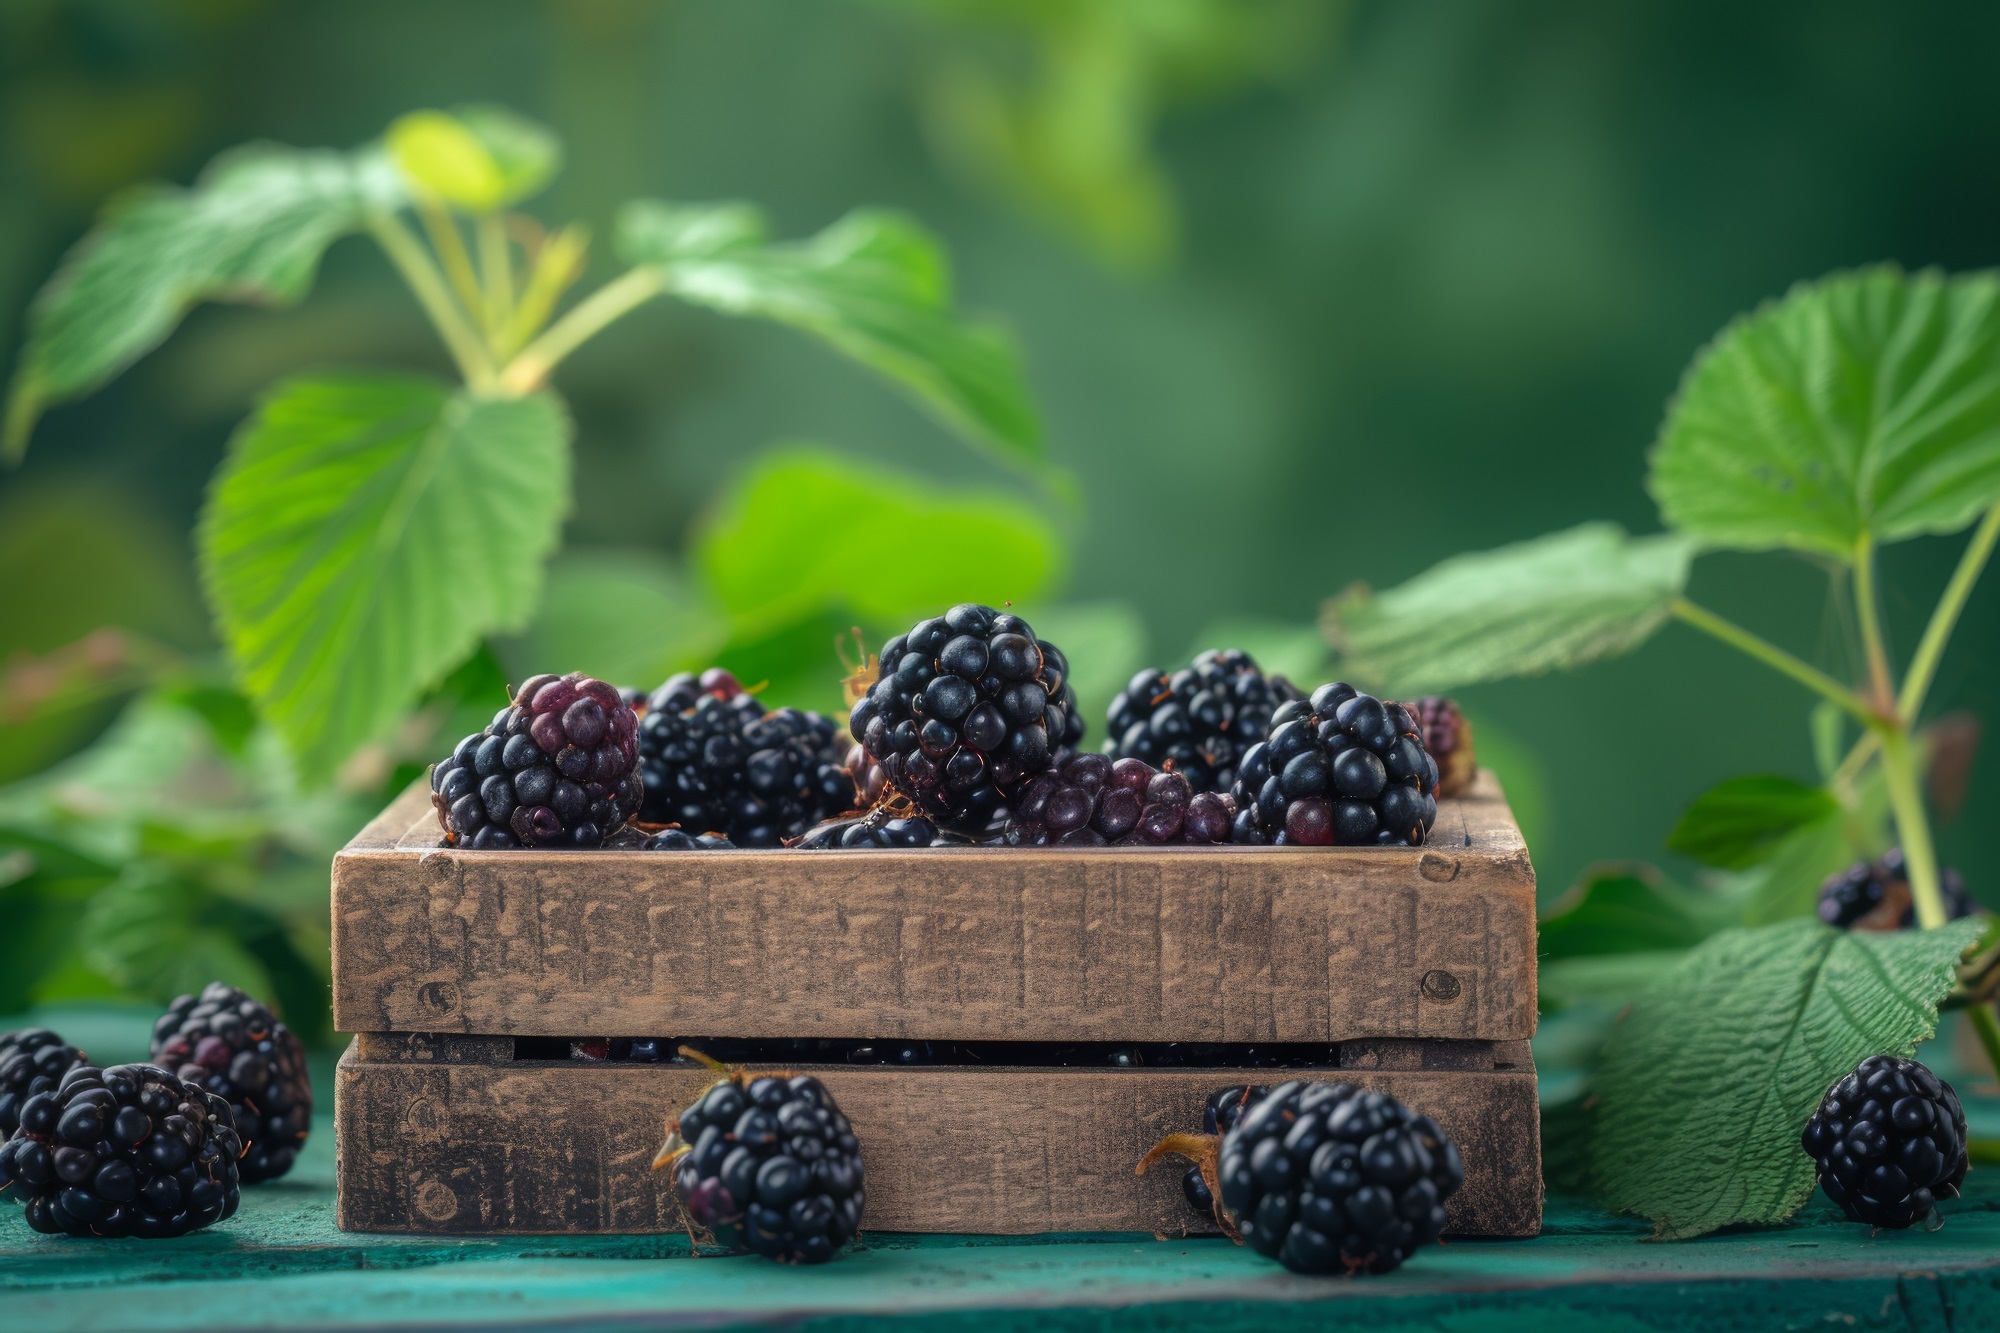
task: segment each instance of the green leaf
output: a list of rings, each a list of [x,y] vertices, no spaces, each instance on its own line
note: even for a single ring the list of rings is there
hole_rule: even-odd
[[[427,378],[353,375],[295,379],[276,388],[234,438],[200,521],[199,538],[203,577],[243,687],[287,743],[308,782],[325,781],[354,748],[381,735],[419,694],[460,663],[484,635],[521,628],[537,601],[544,562],[556,544],[569,496],[569,421],[560,401],[547,392],[516,399],[480,399]]]
[[[1735,907],[1728,899],[1668,883],[1653,867],[1641,865],[1606,865],[1593,867],[1550,910],[1538,925],[1538,954],[1545,960],[1689,948],[1731,922]]]
[[[541,605],[525,634],[501,646],[512,679],[519,681],[544,670],[580,670],[615,683],[649,690],[673,671],[709,665],[726,637],[726,624],[718,611],[671,560],[651,552],[589,549],[564,551],[551,565]]]
[[[1598,1102],[1592,1145],[1592,1168],[1597,1187],[1611,1206],[1649,1218],[1661,1239],[1692,1238],[1732,1224],[1774,1224],[1788,1219],[1813,1190],[1813,1167],[1797,1142],[1806,1119],[1829,1085],[1867,1055],[1909,1053],[1935,1030],[1938,1005],[1955,984],[1957,960],[1980,935],[1981,922],[1964,920],[1935,931],[1841,932],[1809,920],[1756,929],[1729,930],[1710,938],[1636,1002],[1608,1041],[1591,1087]]]
[[[1728,779],[1699,796],[1684,812],[1668,836],[1667,848],[1714,867],[1743,869],[1763,862],[1775,844],[1798,830],[1837,813],[1840,805],[1828,791],[1778,775],[1756,775]]]
[[[1709,543],[1751,550],[1785,548],[1850,559],[1865,536],[1884,541],[1955,531],[2000,499],[2000,276],[1985,272],[1950,278],[1933,270],[1910,275],[1885,265],[1807,283],[1729,326],[1690,368],[1653,451],[1650,487],[1668,524]]]
[[[541,190],[561,166],[561,143],[545,128],[498,106],[476,105],[458,108],[455,114],[426,109],[400,117],[385,135],[388,152],[413,188],[471,212],[484,213],[507,207]]]
[[[27,341],[11,387],[0,454],[18,460],[37,419],[46,406],[96,390],[166,338],[191,306],[203,300],[289,305],[301,299],[312,285],[319,259],[330,242],[363,226],[370,212],[398,208],[403,198],[399,178],[379,149],[349,154],[258,145],[228,153],[214,162],[191,191],[154,186],[125,195],[109,206],[94,229],[72,250],[36,300]]]
[[[699,527],[694,544],[694,562],[739,637],[752,637],[835,606],[866,623],[905,626],[961,601],[1028,603],[1045,594],[1059,579],[1064,556],[1060,540],[1037,508],[985,490],[953,490],[930,486],[817,447],[793,446],[764,455],[727,493]],[[918,552],[893,557],[861,534],[897,534],[897,542],[947,530],[954,535],[950,558]]]
[[[955,430],[1012,462],[1039,466],[1043,457],[1040,430],[1012,339],[997,326],[955,318],[946,258],[934,236],[906,217],[878,211],[857,210],[805,242],[765,246],[749,244],[759,234],[753,216],[736,204],[690,210],[652,201],[629,203],[617,222],[620,252],[630,263],[662,265],[666,289],[688,301],[734,315],[763,317],[807,331],[893,381]]]
[[[1668,618],[1670,600],[1684,588],[1693,545],[1679,536],[1629,537],[1613,524],[1589,523],[1560,533],[1487,552],[1454,557],[1387,593],[1352,590],[1324,607],[1321,628],[1340,655],[1344,672],[1404,695],[1447,690],[1482,681],[1570,668],[1628,651],[1649,636]]]

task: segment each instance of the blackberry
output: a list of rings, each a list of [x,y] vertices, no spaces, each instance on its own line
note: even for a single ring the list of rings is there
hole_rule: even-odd
[[[672,1164],[676,1185],[690,1222],[722,1244],[745,1247],[767,1258],[788,1263],[824,1263],[857,1234],[864,1203],[864,1174],[859,1144],[846,1117],[818,1079],[810,1075],[754,1076],[738,1071],[711,1086],[672,1122],[669,1138],[654,1163],[656,1168]]]
[[[1915,926],[1916,912],[1904,856],[1900,848],[1892,848],[1878,861],[1861,861],[1827,878],[1820,887],[1817,908],[1821,920],[1836,928],[1884,931]],[[1948,917],[1955,919],[1970,916],[1975,909],[1957,870],[1941,867],[1940,888]]]
[[[172,1237],[226,1219],[236,1211],[240,1198],[237,1159],[243,1149],[227,1102],[196,1085],[151,1065],[120,1065],[102,1069],[85,1064],[67,1070],[55,1089],[34,1094],[21,1105],[19,1131],[0,1148],[0,1189],[14,1189],[24,1200],[28,1224],[41,1233],[113,1237]]]
[[[1423,696],[1404,705],[1415,719],[1427,750],[1438,766],[1439,774],[1436,795],[1440,798],[1456,797],[1470,786],[1477,769],[1471,726],[1454,700],[1444,696]]]
[[[910,848],[929,847],[939,840],[939,830],[934,822],[923,816],[897,812],[893,807],[883,806],[862,815],[828,821],[814,827],[793,845],[803,850],[821,850],[839,848]]]
[[[1853,1220],[1881,1228],[1904,1228],[1921,1221],[1934,1230],[1943,1220],[1933,1216],[1937,1197],[1957,1197],[1968,1168],[1966,1121],[1955,1091],[1918,1061],[1886,1055],[1869,1056],[1831,1086],[1803,1130],[1800,1144],[1815,1163],[1819,1186]]]
[[[263,1004],[238,989],[217,981],[206,986],[199,996],[181,995],[155,1023],[151,1044],[152,1061],[229,1103],[244,1150],[238,1169],[243,1184],[279,1178],[290,1169],[310,1133],[313,1093],[302,1040]]]
[[[1282,703],[1303,698],[1303,693],[1282,675],[1265,675],[1248,653],[1234,649],[1203,651],[1185,668],[1171,674],[1151,668],[1136,674],[1108,708],[1109,752],[1115,758],[1134,758],[1184,774],[1196,792],[1228,792],[1235,781],[1237,766],[1244,752],[1267,736],[1274,710]]]
[[[1085,733],[1062,651],[1036,637],[1025,619],[980,604],[960,604],[890,640],[880,656],[876,680],[850,712],[850,732],[885,772],[889,784],[940,825],[976,832],[990,825],[1022,785],[1054,764],[1058,750],[1078,744]]]
[[[1057,767],[1030,780],[1019,793],[998,840],[1009,845],[1121,845],[1229,842],[1234,809],[1230,798],[1213,792],[1194,793],[1187,777],[1178,771],[1160,772],[1141,760],[1080,751],[1062,758]]]
[[[55,1088],[63,1074],[72,1067],[87,1063],[87,1057],[48,1028],[33,1028],[0,1034],[0,1142],[4,1140],[18,1128],[20,1107],[29,1097]]]
[[[1216,1090],[1206,1098],[1202,1115],[1203,1135],[1222,1136],[1234,1128],[1244,1114],[1270,1092],[1266,1086],[1244,1085]],[[1191,1208],[1205,1218],[1216,1218],[1214,1197],[1200,1164],[1188,1166],[1182,1181],[1183,1194]]]
[[[643,849],[651,851],[719,850],[733,850],[737,844],[718,834],[691,835],[679,829],[668,829],[652,835],[643,843]]]
[[[596,847],[623,828],[639,809],[643,791],[637,759],[637,717],[614,687],[576,672],[566,676],[538,675],[525,682],[484,731],[467,737],[431,771],[432,799],[448,845],[482,849],[543,846]]]
[[[1270,736],[1244,754],[1233,791],[1237,807],[1234,832],[1238,842],[1302,845],[1421,844],[1436,818],[1437,764],[1428,752],[1416,719],[1404,705],[1380,701],[1342,682],[1319,686],[1308,700],[1287,701],[1274,712]]]
[[[773,847],[798,836],[819,821],[855,807],[855,785],[845,766],[845,746],[836,723],[816,713],[787,707],[769,711],[730,672],[714,667],[698,676],[680,672],[651,694],[639,732],[639,753],[646,791],[641,817],[650,823],[673,823],[690,832],[719,831],[740,847]]]

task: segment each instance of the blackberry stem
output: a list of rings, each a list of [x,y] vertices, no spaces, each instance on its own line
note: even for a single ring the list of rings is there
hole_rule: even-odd
[[[485,303],[485,325],[489,342],[498,336],[513,312],[514,292],[512,258],[503,220],[498,214],[488,213],[480,216],[475,223]]]
[[[1869,727],[1880,727],[1886,719],[1855,692],[1796,656],[1722,617],[1678,595],[1669,600],[1668,607],[1671,614],[1795,680],[1838,705]]]
[[[1992,1003],[1974,1003],[1965,1013],[1970,1024],[1996,1074],[2000,1076],[2000,1019]],[[2000,1152],[1996,1151],[1995,1161],[2000,1161]],[[2000,1142],[1993,1147],[2000,1149]]]
[[[478,392],[489,392],[496,387],[495,372],[483,342],[457,306],[445,280],[417,237],[399,220],[390,214],[375,214],[369,221],[369,230],[391,260],[430,319],[470,388]]]
[[[1949,920],[1941,892],[1936,857],[1917,775],[1916,761],[1906,724],[1881,725],[1883,772],[1908,874],[1919,926],[1927,930],[1944,926]]]
[[[602,287],[574,307],[514,357],[502,374],[502,384],[512,391],[526,393],[538,387],[557,363],[613,322],[666,290],[667,276],[665,269],[651,265],[635,268]]]
[[[1865,533],[1857,545],[1854,561],[1854,594],[1863,640],[1874,706],[1879,710],[1895,708],[1895,692],[1891,679],[1884,636],[1881,629],[1879,600],[1875,575],[1875,554],[1873,536]]]
[[[444,271],[456,293],[462,309],[475,318],[483,314],[486,304],[486,296],[456,223],[447,211],[434,200],[419,196],[415,204],[415,209]]]
[[[1943,653],[1959,617],[2000,536],[2000,505],[1993,507],[1983,518],[1935,609],[1912,660],[1898,700],[1898,711],[1905,719],[1914,719],[1921,709]]]

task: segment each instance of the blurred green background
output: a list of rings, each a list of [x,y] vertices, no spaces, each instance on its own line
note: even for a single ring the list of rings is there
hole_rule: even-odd
[[[1684,365],[1731,316],[1809,276],[1873,260],[1973,269],[2000,251],[2000,104],[1986,92],[2000,9],[1949,3],[1285,3],[1280,0],[749,0],[291,4],[16,1],[0,8],[0,347],[12,362],[32,295],[111,191],[144,178],[189,182],[214,153],[248,139],[346,147],[415,107],[495,100],[552,125],[567,146],[565,171],[530,211],[603,230],[624,198],[756,199],[794,236],[865,203],[907,209],[946,239],[965,307],[1004,318],[1022,342],[1055,462],[1076,479],[1072,503],[965,449],[887,388],[788,332],[663,304],[623,322],[557,374],[577,421],[575,513],[537,626],[461,672],[474,704],[430,709],[405,745],[304,794],[222,675],[192,569],[189,528],[227,437],[272,379],[308,366],[450,366],[379,253],[355,240],[334,247],[313,297],[294,311],[202,307],[165,348],[93,398],[51,412],[24,464],[0,480],[0,821],[1,1011],[77,996],[161,997],[216,973],[268,988],[308,1027],[323,1009],[325,857],[456,724],[496,708],[504,676],[574,666],[637,675],[717,652],[780,699],[829,707],[839,697],[834,635],[858,618],[834,597],[761,637],[704,629],[682,553],[724,490],[767,450],[809,440],[920,485],[974,489],[1040,508],[1058,538],[1056,574],[1023,590],[1022,609],[1076,658],[1094,724],[1125,674],[1231,639],[1297,671],[1315,671],[1318,603],[1356,581],[1388,587],[1449,556],[1602,517],[1654,531],[1642,457]],[[1474,688],[1463,699],[1526,827],[1547,901],[1602,858],[1663,859],[1662,838],[1692,796],[1735,773],[1814,774],[1803,693],[1684,627],[1630,657],[1571,675]],[[1821,570],[1800,560],[1717,555],[1697,568],[1695,598],[1848,676],[1851,635]],[[807,534],[738,529],[735,540],[801,543],[852,583],[897,583],[899,562],[929,561],[920,537],[838,520]],[[2000,591],[1978,591],[1937,684],[1936,707],[1992,715]],[[1962,545],[1956,538],[1910,542],[1883,553],[1891,640],[1907,652]],[[1970,815],[1943,825],[1942,851],[1987,902],[1999,856]],[[1966,811],[1989,809],[1992,766],[1974,767]],[[33,845],[58,820],[72,865]],[[606,630],[608,588],[630,637]],[[166,679],[134,707],[131,684]]]

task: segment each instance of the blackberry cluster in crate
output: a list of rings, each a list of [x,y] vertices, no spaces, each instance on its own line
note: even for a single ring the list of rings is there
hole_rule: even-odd
[[[449,845],[483,849],[519,847],[596,847],[621,830],[638,811],[644,791],[638,763],[637,716],[614,687],[576,672],[565,676],[539,675],[524,683],[486,729],[461,741],[448,758],[432,767],[432,800]]]
[[[1920,1222],[1936,1227],[1935,1201],[1957,1196],[1969,1166],[1966,1119],[1954,1090],[1918,1061],[1887,1055],[1871,1056],[1831,1086],[1803,1130],[1800,1143],[1815,1164],[1819,1185],[1850,1219],[1880,1228],[1905,1228]]]
[[[692,836],[719,831],[738,847],[775,847],[806,832],[812,825],[855,806],[855,784],[845,765],[846,744],[836,723],[814,712],[785,707],[769,710],[727,670],[712,668],[698,675],[683,672],[670,678],[650,696],[639,729],[639,752],[645,787],[642,817],[646,822],[675,824]]]
[[[1161,772],[1138,758],[1113,759],[1107,755],[1080,751],[1068,755],[1054,768],[1029,780],[1018,794],[997,841],[1010,846],[1091,846],[1229,842],[1234,808],[1231,798],[1214,792],[1196,792],[1185,775],[1177,771]]]
[[[86,1055],[47,1028],[32,1028],[0,1034],[0,1142],[18,1129],[20,1108],[32,1095],[53,1090],[68,1069],[87,1063]]]
[[[1825,879],[1820,889],[1816,907],[1821,920],[1839,929],[1892,930],[1913,927],[1916,923],[1916,910],[1904,855],[1900,847],[1891,849],[1878,860],[1863,860]],[[1947,914],[1952,920],[1968,916],[1976,909],[1957,870],[1940,867],[1940,888]]]
[[[870,760],[881,765],[890,785],[940,825],[975,833],[988,827],[1027,781],[1051,767],[1060,749],[1077,745],[1085,734],[1064,655],[1017,615],[968,602],[920,623],[886,643],[878,661],[877,678],[850,712],[850,729]]]
[[[291,1168],[309,1136],[314,1095],[302,1041],[268,1007],[240,990],[218,981],[209,984],[197,995],[181,995],[157,1021],[151,1039],[151,1060],[228,1103],[244,1150],[237,1169],[244,1184],[279,1178]]]
[[[32,1094],[21,1106],[18,1131],[0,1147],[0,1187],[23,1201],[28,1225],[44,1233],[83,1236],[159,1238],[177,1236],[230,1217],[241,1201],[237,1161],[243,1149],[227,1102],[163,1069],[148,1065],[120,1065],[102,1069],[85,1064],[68,1069],[53,1089]]]
[[[864,1174],[860,1146],[849,1123],[821,1082],[811,1075],[755,1076],[738,1072],[714,1084],[678,1117],[654,1166],[669,1166],[690,1222],[722,1244],[744,1247],[767,1258],[791,1264],[829,1261],[857,1233],[865,1201]]]
[[[1186,668],[1170,673],[1150,668],[1135,675],[1108,708],[1109,752],[1114,758],[1136,758],[1158,769],[1170,766],[1188,780],[1195,792],[1229,792],[1242,754],[1268,734],[1274,710],[1282,703],[1303,698],[1302,692],[1282,675],[1265,675],[1250,655],[1234,648],[1203,651]]]
[[[1240,1085],[1213,1091],[1205,1100],[1202,1117],[1202,1133],[1207,1136],[1222,1136],[1233,1130],[1244,1114],[1268,1094],[1270,1088],[1256,1085]],[[1190,1207],[1203,1218],[1216,1219],[1215,1200],[1201,1166],[1197,1164],[1187,1167],[1182,1180],[1183,1195]]]
[[[1251,1248],[1301,1273],[1383,1273],[1397,1267],[1421,1247],[1435,1241],[1446,1223],[1445,1201],[1463,1184],[1464,1166],[1452,1139],[1429,1117],[1415,1114],[1390,1095],[1338,1083],[1292,1082],[1273,1087],[1221,1139],[1218,1168],[1222,1204]]]
[[[1435,819],[1438,769],[1427,749],[1417,720],[1403,704],[1383,702],[1342,682],[1316,688],[1309,700],[1286,701],[1274,713],[1270,736],[1245,753],[1232,794],[1237,806],[1234,828],[1236,842],[1290,845],[1337,845],[1422,844]]]
[[[919,848],[932,846],[940,841],[940,829],[931,819],[886,805],[863,814],[830,820],[811,829],[793,845],[808,850],[868,848]]]
[[[1404,705],[1416,721],[1427,750],[1438,767],[1439,775],[1436,794],[1439,798],[1458,796],[1470,787],[1477,770],[1471,725],[1455,701],[1445,696],[1422,696]]]
[[[662,851],[733,850],[737,845],[723,835],[712,833],[693,835],[676,828],[670,828],[651,835],[643,843],[643,850]]]

